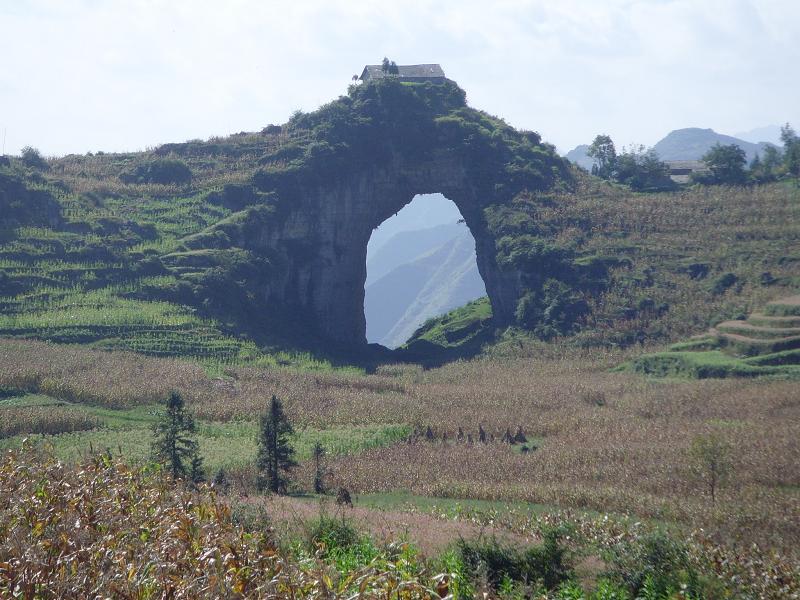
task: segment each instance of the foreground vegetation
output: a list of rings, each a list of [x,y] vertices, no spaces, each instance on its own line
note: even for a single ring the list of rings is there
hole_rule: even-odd
[[[383,510],[394,534],[380,538],[386,541],[403,538],[427,548],[425,531],[443,531],[425,560],[445,560],[462,530],[429,526],[434,514],[457,523],[502,523],[517,545],[541,542],[539,522],[555,527],[579,519],[608,524],[609,540],[637,522],[631,540],[661,529],[675,543],[690,544],[689,556],[696,566],[702,547],[704,566],[695,568],[706,585],[735,576],[739,586],[750,568],[747,586],[769,586],[763,597],[788,597],[773,591],[796,583],[800,530],[797,382],[784,380],[644,379],[638,374],[611,370],[642,351],[582,350],[511,337],[483,357],[426,371],[411,365],[386,365],[369,375],[348,372],[318,373],[284,369],[230,366],[209,375],[195,362],[21,340],[0,341],[4,423],[14,423],[2,445],[19,449],[25,436],[39,440],[69,464],[80,464],[99,450],[132,465],[147,465],[155,411],[173,390],[180,392],[197,419],[198,438],[210,479],[223,484],[240,522],[264,526],[263,515],[281,532],[280,511],[257,494],[255,416],[263,412],[272,394],[280,396],[297,433],[291,439],[300,467],[291,471],[288,487],[290,494],[311,495],[315,486],[314,445],[319,441],[327,450],[323,463],[326,490],[348,489],[357,504],[353,518],[372,533]],[[587,546],[569,547],[578,554],[570,564],[581,589],[600,589],[598,581],[613,570],[612,558],[593,548],[598,533],[587,534]],[[361,508],[358,498],[413,494],[381,508]],[[718,457],[729,467],[710,493],[708,460]],[[719,440],[720,456],[697,456],[698,441]],[[430,575],[456,570],[446,563],[429,563],[419,569]],[[711,586],[705,598],[750,597],[748,593],[724,595]],[[518,584],[501,579],[488,587],[509,592]],[[425,520],[403,534],[397,522]],[[671,583],[690,582],[682,566]],[[308,510],[293,507],[284,520],[291,525],[296,514]],[[511,444],[504,440],[520,431],[526,441]],[[377,549],[358,556],[386,556]],[[339,564],[359,562],[349,554]],[[293,549],[291,540],[277,544]],[[715,556],[723,566],[711,567]]]
[[[640,525],[571,515],[527,515],[508,511],[500,514],[469,511],[439,518],[498,523],[494,531],[521,531],[542,541],[522,546],[493,537],[462,538],[436,557],[426,558],[409,542],[384,545],[354,527],[353,520],[324,513],[301,524],[303,535],[280,539],[266,520],[242,520],[240,508],[208,487],[194,491],[153,470],[130,468],[102,454],[76,466],[64,465],[48,457],[26,451],[6,454],[0,466],[0,591],[19,598],[77,598],[111,594],[122,597],[231,598],[292,597],[301,598],[370,597],[427,598],[468,598],[484,592],[500,598],[525,597],[599,600],[637,598],[657,600],[675,597],[708,598],[738,597],[740,593],[766,598],[790,597],[798,591],[798,572],[779,558],[728,552],[700,534],[684,542]],[[574,570],[575,560],[580,555],[602,555],[608,567],[591,583],[579,581]]]

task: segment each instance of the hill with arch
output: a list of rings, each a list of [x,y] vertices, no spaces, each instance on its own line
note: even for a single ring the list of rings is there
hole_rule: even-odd
[[[385,355],[366,345],[363,304],[367,241],[373,229],[421,193],[441,192],[456,203],[475,239],[478,269],[486,285],[491,319],[481,312],[478,341],[491,344],[514,332],[546,339],[567,336],[579,345],[619,345],[675,339],[704,329],[712,319],[734,315],[784,294],[800,281],[800,258],[797,253],[798,191],[785,182],[751,189],[705,189],[657,194],[636,194],[573,170],[536,132],[522,131],[467,104],[465,92],[454,83],[409,83],[389,78],[351,87],[347,94],[310,113],[296,113],[286,125],[269,125],[259,132],[163,145],[146,152],[72,155],[33,165],[15,158],[0,167],[3,236],[0,245],[0,336],[34,338],[217,361],[315,364],[312,355],[344,362]]]

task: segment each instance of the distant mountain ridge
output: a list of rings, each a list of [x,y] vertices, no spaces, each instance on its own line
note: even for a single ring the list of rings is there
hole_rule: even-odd
[[[365,311],[368,341],[392,348],[403,344],[425,320],[440,315],[486,294],[484,283],[477,270],[474,239],[465,225],[460,225],[455,236],[450,234],[455,230],[450,226],[442,226],[414,232],[402,232],[386,243],[386,257],[394,258],[389,250],[402,244],[407,248],[420,251],[414,258],[396,265],[379,278],[368,277],[370,282],[365,289]],[[368,273],[381,264],[380,256],[376,255],[371,262]]]
[[[753,136],[766,135],[766,141],[755,142],[718,133],[709,128],[705,129],[696,127],[673,130],[653,146],[660,159],[666,161],[689,160],[698,160],[716,144],[726,145],[735,144],[745,151],[748,161],[752,161],[756,155],[763,155],[765,148],[769,145],[777,145],[773,143],[776,128],[780,130],[778,126],[769,126],[749,131],[742,135]],[[590,171],[594,161],[587,153],[589,145],[583,144],[576,147],[565,154],[565,158]]]
[[[745,151],[749,162],[758,154],[762,155],[769,142],[753,143],[737,138],[715,132],[711,129],[693,128],[685,128],[670,132],[667,136],[654,145],[653,148],[662,160],[668,161],[673,160],[698,160],[716,144],[725,145],[735,144]]]
[[[368,254],[366,286],[370,285],[404,263],[413,261],[422,255],[442,245],[451,239],[460,235],[468,230],[465,224],[455,222],[422,229],[402,231],[394,235],[381,245],[375,252]]]
[[[565,156],[565,158],[578,165],[590,171],[594,163],[594,159],[588,156],[587,152],[589,148],[589,144],[582,144],[569,151]]]

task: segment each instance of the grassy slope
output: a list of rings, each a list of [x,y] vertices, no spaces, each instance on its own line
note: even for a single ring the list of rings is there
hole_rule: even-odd
[[[137,154],[70,156],[53,161],[44,176],[15,160],[10,167],[0,167],[0,189],[13,198],[20,196],[13,183],[47,196],[57,207],[58,219],[22,215],[11,206],[0,221],[0,335],[131,350],[154,356],[190,356],[211,365],[220,363],[293,364],[313,368],[329,368],[326,363],[294,350],[276,328],[271,351],[269,335],[259,338],[261,349],[234,325],[197,306],[204,299],[191,296],[192,278],[205,275],[208,265],[185,268],[186,260],[171,259],[181,247],[181,240],[229,217],[232,213],[219,190],[247,175],[256,165],[256,158],[276,143],[275,136],[255,135],[200,143],[201,157],[188,154],[183,158],[195,174],[191,185],[123,184],[117,177],[122,171],[159,159],[158,151]],[[213,158],[205,154],[219,146],[225,149]]]
[[[658,376],[678,376],[698,378],[719,377],[751,377],[764,376],[800,378],[800,330],[791,326],[800,315],[800,295],[768,302],[763,313],[757,313],[746,320],[732,320],[719,323],[706,334],[689,341],[672,345],[666,352],[650,354],[640,357],[622,367],[644,374]]]
[[[159,405],[145,405],[123,410],[71,403],[41,394],[10,395],[0,400],[0,425],[12,424],[21,432],[5,438],[6,432],[0,430],[0,450],[21,447],[24,438],[49,445],[57,457],[70,461],[76,461],[96,451],[106,450],[125,459],[130,464],[140,464],[149,462],[153,427],[161,410]],[[395,443],[409,435],[410,427],[406,425],[379,424],[375,425],[329,427],[325,429],[299,428],[293,440],[297,458],[304,461],[310,459],[314,443],[321,443],[330,457],[355,453],[367,449]],[[207,471],[211,476],[220,469],[240,469],[250,466],[256,453],[257,426],[254,420],[218,422],[201,420],[197,422],[198,438]],[[65,430],[64,422],[70,425],[74,420],[63,419],[64,415],[80,416],[79,422],[88,422],[89,426],[86,430],[72,431]],[[54,406],[58,409],[59,420],[54,422]]]
[[[584,346],[670,343],[704,331],[711,325],[745,315],[771,300],[793,293],[800,284],[800,188],[789,182],[746,188],[698,187],[670,193],[641,194],[586,178],[575,193],[551,198],[546,203],[535,197],[517,202],[514,218],[520,221],[519,228],[550,232],[562,246],[575,248],[587,270],[602,273],[598,288],[585,296],[592,309],[569,343]],[[462,327],[458,311],[423,326],[407,344],[413,348],[416,340],[448,346],[447,336],[457,338]]]
[[[392,149],[412,152],[428,144],[454,144],[474,166],[475,186],[485,186],[481,164],[509,176],[493,193],[499,197],[484,211],[490,229],[498,238],[498,261],[517,270],[528,293],[529,315],[520,314],[521,324],[547,337],[575,333],[574,342],[583,345],[628,345],[644,341],[675,341],[712,323],[742,314],[800,284],[800,189],[787,182],[743,189],[701,188],[661,194],[639,194],[575,173],[569,174],[535,133],[515,131],[500,120],[465,106],[457,88],[389,85],[364,87],[286,125],[261,132],[173,144],[140,153],[69,156],[50,161],[46,172],[27,167],[18,159],[0,168],[0,203],[5,203],[0,225],[0,336],[35,338],[131,350],[157,356],[190,356],[210,364],[298,364],[320,369],[328,366],[297,350],[312,349],[317,357],[326,358],[326,347],[284,307],[260,305],[259,293],[278,261],[232,244],[251,220],[272,218],[294,200],[300,180],[324,181]],[[440,326],[419,333],[429,352],[443,345],[445,358],[476,352],[486,339],[462,327],[457,316],[448,331]],[[177,160],[191,172],[191,180],[180,184],[145,181],[140,173]],[[555,278],[572,288],[572,297],[542,293],[543,286]],[[466,133],[480,143],[475,148],[458,146]],[[409,135],[397,135],[397,124],[416,124]],[[565,191],[565,181],[574,176],[575,189]],[[530,194],[529,188],[551,191]]]

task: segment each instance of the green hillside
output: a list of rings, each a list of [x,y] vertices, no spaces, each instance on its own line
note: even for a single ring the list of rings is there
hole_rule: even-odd
[[[789,182],[746,188],[695,188],[662,194],[637,194],[571,170],[535,132],[517,132],[498,119],[466,106],[463,91],[453,84],[422,85],[385,81],[351,88],[350,93],[312,113],[295,115],[289,123],[257,132],[165,145],[146,152],[70,156],[48,160],[27,156],[0,162],[0,335],[132,350],[156,356],[185,356],[212,363],[291,363],[324,368],[327,359],[358,361],[365,357],[321,340],[291,304],[266,303],[263,290],[269,282],[285,276],[284,259],[248,244],[262,222],[284,218],[288,207],[300,202],[300,182],[329,181],[372,160],[379,165],[397,152],[415,152],[432,135],[439,146],[456,145],[471,168],[472,184],[498,200],[484,209],[482,218],[496,241],[496,261],[502,276],[515,277],[524,292],[517,302],[514,327],[541,339],[563,337],[580,346],[625,346],[647,342],[673,342],[704,330],[710,324],[742,315],[800,285],[800,190]],[[491,164],[505,172],[503,182],[488,182],[485,169]],[[460,346],[457,340],[475,337],[452,332],[445,346]],[[435,349],[447,335],[429,338]]]
[[[746,318],[721,322],[704,334],[695,336],[689,341],[672,345],[667,352],[644,355],[625,366],[631,370],[649,375],[662,376],[685,376],[698,378],[721,377],[753,377],[757,376],[800,377],[800,296],[793,296],[769,302],[762,312],[754,312]]]
[[[257,316],[247,332],[236,320],[226,319],[227,313],[235,318],[235,304],[256,291],[258,260],[241,250],[193,251],[186,246],[187,240],[210,226],[224,223],[255,192],[237,181],[257,167],[257,158],[278,143],[274,134],[235,135],[224,140],[168,145],[146,153],[70,156],[50,161],[47,169],[33,168],[17,158],[0,168],[0,336],[21,337],[132,350],[152,355],[192,357],[209,361],[307,361],[307,357],[264,352],[256,347],[271,343],[291,349],[267,315]],[[180,179],[185,166],[191,171],[191,180]]]

